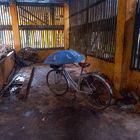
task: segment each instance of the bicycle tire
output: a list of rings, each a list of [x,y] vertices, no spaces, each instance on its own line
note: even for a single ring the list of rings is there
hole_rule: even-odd
[[[50,70],[47,75],[46,78],[47,84],[51,92],[52,91],[55,95],[60,96],[61,96],[67,93],[68,89],[69,89],[68,82],[65,76],[61,70]],[[51,74],[53,74],[54,73],[56,77],[59,77],[60,75],[61,79],[54,79]],[[55,80],[60,80],[56,82]]]
[[[87,87],[87,91],[90,91],[89,96],[88,94],[88,98],[93,107],[93,109],[99,110],[103,110],[110,106],[112,97],[112,90],[110,86],[105,80],[104,78],[97,74],[93,74],[89,76],[92,77],[92,82],[90,78],[90,81],[87,81],[91,83],[89,84],[93,83],[92,84],[93,87],[92,87],[88,85],[82,85],[83,84],[82,82],[84,82],[84,84],[85,84],[84,80],[85,81],[85,78],[83,78],[83,80],[82,80],[80,86],[80,90],[83,91],[82,86],[89,86]],[[102,101],[101,103],[101,99],[100,99],[103,94],[102,90],[105,92],[105,96],[107,96],[108,97],[105,102],[106,102],[104,105]],[[94,88],[94,90],[93,90],[91,94],[91,92],[89,88],[90,88]],[[101,89],[101,87],[102,85],[104,87],[102,87],[103,89]],[[106,93],[105,91],[106,89]]]

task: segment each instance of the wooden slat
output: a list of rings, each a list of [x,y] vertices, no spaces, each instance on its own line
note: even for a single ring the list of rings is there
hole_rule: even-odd
[[[82,51],[82,53],[90,52],[90,55],[103,59],[110,62],[114,62],[115,50],[115,39],[116,29],[117,9],[117,0],[89,0],[89,2],[86,0],[81,1],[87,5],[85,6],[81,5],[79,0],[71,0],[70,5],[70,47],[71,47],[77,50]],[[84,47],[82,49],[81,45],[82,46]]]
[[[23,30],[63,30],[64,28],[63,24],[62,26],[42,26],[38,25],[34,26],[30,25],[31,26],[26,25],[22,25],[18,27],[20,28],[18,29]]]
[[[1,43],[5,44],[12,48],[14,48],[14,43],[13,36],[12,25],[10,11],[9,7],[9,3],[1,2],[0,3],[0,39]]]
[[[62,36],[63,36],[64,32],[64,21],[63,19],[64,15],[63,9],[64,11],[64,5],[58,4],[57,6],[55,5],[44,5],[40,4],[38,5],[29,3],[28,5],[21,3],[19,3],[17,4],[18,10],[19,26],[22,48],[28,47],[33,47],[39,49],[50,48],[54,48],[59,47],[59,43],[57,43],[58,37],[57,39],[56,31],[58,31],[62,30],[62,32],[60,36],[59,35],[59,40],[61,40],[61,47],[65,47],[63,45],[64,40]],[[58,19],[60,20],[56,20],[56,17],[60,18]]]

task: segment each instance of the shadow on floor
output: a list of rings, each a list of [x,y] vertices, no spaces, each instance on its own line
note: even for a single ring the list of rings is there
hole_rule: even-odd
[[[84,98],[77,94],[77,99],[73,103],[73,94],[70,92],[64,96],[60,97],[56,97],[51,93],[46,85],[45,77],[49,69],[48,67],[42,66],[36,66],[35,74],[34,77],[30,93],[28,97],[27,101],[23,102],[18,100],[14,95],[9,97],[3,98],[0,102],[0,140],[139,140],[140,132],[140,116],[133,114],[128,114],[124,112],[121,112],[113,107],[110,108],[102,112],[98,113],[93,112],[87,103]],[[28,67],[21,70],[21,74],[23,72],[27,73],[32,68]]]

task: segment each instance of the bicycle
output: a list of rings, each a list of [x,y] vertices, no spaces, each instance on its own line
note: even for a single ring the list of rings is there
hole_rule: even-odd
[[[81,68],[81,72],[77,82],[72,78],[68,71],[66,71],[65,66],[66,65],[50,65],[51,69],[52,68],[48,73],[46,77],[48,87],[55,95],[60,96],[66,94],[71,86],[75,89],[75,91],[79,93],[83,93],[89,96],[87,96],[94,109],[97,109],[102,110],[106,108],[110,105],[113,93],[112,89],[108,82],[101,76],[99,72],[85,73],[83,72],[85,68],[89,67],[90,65],[91,64],[84,62],[86,63],[79,63],[79,65]]]

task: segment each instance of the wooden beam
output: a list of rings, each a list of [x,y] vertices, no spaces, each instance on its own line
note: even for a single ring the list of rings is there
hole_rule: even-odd
[[[20,50],[20,37],[19,32],[18,21],[18,17],[16,4],[12,3],[10,5],[10,10],[12,21],[12,25],[14,37],[14,44],[16,53],[18,53]]]
[[[22,100],[26,100],[30,91],[31,86],[33,79],[35,71],[35,67],[32,67],[32,68],[29,72],[30,75],[26,77],[25,81],[23,83],[22,88],[20,92],[17,97],[18,97],[18,99]]]
[[[68,49],[69,47],[69,6],[66,2],[64,5],[64,45],[65,49]]]
[[[16,2],[17,5],[22,6],[30,6],[28,5],[33,6],[45,6],[43,7],[50,6],[48,7],[52,6],[56,6],[63,7],[64,5],[63,1],[62,3],[58,2],[54,3],[44,3],[30,2]]]
[[[0,25],[0,30],[4,30],[2,31],[7,30],[12,30],[12,26],[10,25]]]
[[[54,25],[56,26],[52,25],[48,26],[49,25],[42,25],[44,26],[38,25],[20,25],[19,28],[21,30],[64,30],[64,26],[62,25]]]
[[[122,87],[122,79],[123,71],[122,73],[123,69],[123,59],[124,55],[125,43],[125,28],[126,12],[126,0],[118,0],[118,11],[117,24],[116,39],[116,49],[115,60],[114,75],[114,86],[117,91],[120,91]]]

